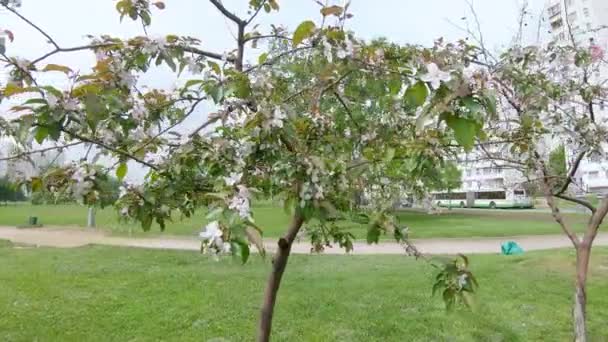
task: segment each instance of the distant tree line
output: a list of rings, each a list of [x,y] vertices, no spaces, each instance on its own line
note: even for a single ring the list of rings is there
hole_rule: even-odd
[[[9,202],[13,202],[24,201],[27,199],[25,195],[20,186],[16,183],[12,182],[6,176],[1,178],[0,179],[0,202],[5,204]]]

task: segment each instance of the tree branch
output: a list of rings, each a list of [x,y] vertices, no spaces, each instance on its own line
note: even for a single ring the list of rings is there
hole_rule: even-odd
[[[605,196],[599,206],[597,210],[593,215],[589,223],[588,228],[584,236],[583,241],[585,245],[590,247],[598,233],[599,227],[602,224],[603,220],[608,213],[608,196]]]
[[[555,220],[561,227],[563,231],[568,237],[571,241],[576,249],[580,245],[580,241],[576,234],[569,228],[564,220],[562,215],[554,200],[554,196],[552,193],[551,184],[550,184],[545,163],[541,160],[540,164],[543,177],[543,187],[547,204],[551,208],[552,214]]]
[[[184,46],[180,46],[180,48],[184,51],[189,52],[203,56],[220,60],[224,59],[224,55],[199,49],[194,47]],[[235,58],[226,55],[226,59],[230,62],[235,62]]]
[[[123,156],[128,158],[141,164],[149,167],[154,170],[159,171],[159,169],[157,166],[137,157],[130,153],[122,150],[117,149],[102,142],[80,135],[77,133],[62,128],[61,131],[68,135],[81,141],[90,143],[101,147],[105,149]]]
[[[292,41],[292,38],[287,36],[275,34],[270,34],[268,35],[264,35],[250,36],[244,39],[244,42],[247,42],[255,40],[264,39],[276,38],[286,40]]]
[[[587,208],[593,213],[597,212],[596,211],[596,208],[589,202],[585,200],[568,196],[566,195],[561,194],[557,195],[554,195],[555,197],[571,202],[578,204]]]
[[[59,47],[54,50],[53,50],[38,58],[31,62],[34,65],[49,57],[58,53],[67,52],[71,52],[85,50],[93,50],[97,48],[113,46],[117,44],[112,43],[108,43],[106,44],[94,44],[74,47],[68,48],[61,48]]]
[[[262,8],[263,8],[267,1],[268,0],[263,0],[262,3],[260,3],[259,7],[255,10],[254,14],[245,22],[245,26],[251,23],[256,17],[259,13]]]
[[[296,210],[295,214],[285,235],[278,240],[278,248],[273,259],[272,270],[268,279],[264,295],[264,299],[262,305],[258,333],[258,341],[263,342],[269,341],[271,331],[273,314],[277,295],[283,274],[285,270],[293,242],[305,221],[299,210]]]
[[[246,22],[245,22],[233,13],[226,9],[221,2],[222,1],[216,0],[209,0],[222,14],[239,25],[239,26],[244,25],[246,25]]]
[[[345,110],[347,114],[353,123],[357,128],[358,131],[361,136],[363,133],[362,129],[358,122],[354,119],[351,111],[347,105],[338,92],[334,90],[333,94],[334,94]]]
[[[6,8],[6,9],[14,14],[31,26],[48,39],[49,43],[50,43],[55,46],[56,49],[60,49],[59,45],[54,41],[52,37],[38,26],[25,17],[15,10],[6,4],[2,4],[2,6]]]
[[[12,160],[19,159],[35,154],[41,154],[49,151],[56,150],[62,150],[62,149],[78,145],[85,143],[80,141],[78,142],[74,142],[59,146],[54,146],[46,148],[35,150],[22,152],[18,154],[6,157],[0,158],[0,161],[7,161]]]
[[[553,195],[560,195],[564,193],[572,182],[575,175],[579,167],[580,163],[584,157],[586,153],[586,149],[578,154],[574,162],[571,167],[565,182],[561,188]]]

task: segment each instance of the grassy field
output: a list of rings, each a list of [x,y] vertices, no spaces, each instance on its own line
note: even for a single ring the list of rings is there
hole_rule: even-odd
[[[92,246],[78,249],[14,248],[0,242],[0,259],[2,263],[0,301],[0,341],[58,340],[63,341],[136,341],[159,340],[202,341],[251,341],[253,336],[265,277],[270,265],[256,256],[245,266],[225,259],[217,263],[196,253],[142,250]],[[402,256],[294,256],[290,261],[277,305],[274,341],[570,341],[570,309],[573,256],[570,250],[552,252],[530,253],[520,257],[476,256],[472,258],[472,268],[481,282],[474,312],[460,308],[451,313],[445,312],[440,298],[429,296],[434,271],[427,265]],[[608,249],[597,249],[594,255],[589,290],[589,327],[592,341],[608,340],[608,258]]]
[[[398,214],[401,222],[409,226],[414,238],[457,237],[480,237],[549,234],[561,234],[559,227],[548,213],[522,210],[511,211],[499,210],[471,210],[465,209],[448,211],[441,215],[431,215],[415,211],[405,211]],[[47,226],[64,226],[81,227],[86,224],[87,207],[75,205],[46,205],[32,206],[28,204],[0,206],[0,225],[17,225],[24,224],[29,216],[38,216],[41,223]],[[290,219],[281,208],[271,204],[258,204],[253,207],[256,223],[265,230],[265,237],[276,237],[282,234]],[[112,207],[97,211],[97,226],[119,234],[144,235],[137,224],[120,221],[117,213]],[[175,217],[173,222],[168,224],[165,234],[174,235],[196,235],[205,224],[205,213],[201,211],[194,218],[185,218]],[[575,214],[565,214],[566,220],[575,225],[575,229],[583,231],[587,218],[583,215]],[[365,239],[366,227],[345,221],[344,226],[353,232],[358,239]],[[155,225],[151,232],[146,234],[160,234],[159,228]]]

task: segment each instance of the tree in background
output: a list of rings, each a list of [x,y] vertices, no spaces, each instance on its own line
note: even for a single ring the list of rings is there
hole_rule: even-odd
[[[81,46],[65,47],[6,2],[0,4],[35,28],[51,46],[48,54],[30,59],[0,55],[11,71],[12,81],[3,88],[5,98],[28,92],[32,97],[12,110],[21,115],[14,121],[0,120],[1,133],[13,137],[26,149],[35,149],[29,142],[56,143],[61,148],[78,145],[93,146],[116,163],[109,165],[95,165],[95,157],[66,165],[29,180],[32,189],[67,194],[88,207],[101,202],[100,174],[111,172],[122,182],[128,172],[127,161],[139,163],[149,170],[142,185],[125,185],[116,204],[123,216],[138,221],[147,232],[155,221],[163,229],[174,211],[188,217],[201,207],[207,207],[212,221],[201,235],[205,240],[204,251],[214,255],[229,253],[246,263],[253,243],[263,256],[263,228],[256,225],[250,205],[255,196],[280,198],[292,221],[278,241],[261,307],[257,340],[268,342],[277,295],[295,237],[303,226],[317,221],[315,247],[336,243],[347,250],[352,249],[352,236],[338,227],[332,218],[348,214],[356,194],[365,186],[374,189],[368,211],[360,214],[368,225],[368,242],[377,243],[382,234],[390,235],[413,251],[391,209],[394,192],[423,193],[433,182],[432,171],[459,152],[453,141],[471,150],[476,138],[486,139],[481,129],[487,116],[496,115],[493,93],[465,71],[470,60],[475,60],[477,50],[464,42],[452,44],[438,40],[432,48],[395,44],[382,40],[367,43],[345,28],[352,16],[347,5],[319,6],[320,21],[302,21],[292,33],[276,24],[263,33],[254,22],[260,13],[280,10],[276,0],[249,0],[249,15],[241,18],[217,0],[208,0],[237,30],[234,49],[223,54],[204,50],[198,38],[169,35],[153,38],[145,35],[124,39],[102,35]],[[465,268],[448,263],[437,286],[449,306],[473,288],[473,279]],[[145,28],[151,25],[153,12],[166,8],[162,1],[122,0],[115,2],[120,17],[140,21]],[[169,68],[183,84],[173,91],[141,87],[137,78],[157,67]],[[47,58],[86,49],[98,58],[92,70],[77,73],[70,66],[47,63]],[[63,73],[70,86],[64,90],[40,82],[42,73]],[[245,58],[249,48],[262,48],[253,64]],[[200,113],[200,103],[208,103],[215,109],[209,113]],[[197,119],[199,125],[179,126],[186,118]]]
[[[549,155],[549,161],[548,165],[549,169],[552,174],[562,178],[566,178],[567,174],[566,149],[565,149],[564,145],[558,145]]]
[[[451,194],[453,190],[460,188],[462,185],[462,171],[458,168],[456,164],[452,162],[446,162],[443,166],[439,168],[436,181],[433,186],[433,190],[440,191],[445,191],[449,194]],[[448,208],[449,206],[450,211],[452,207],[451,199]]]
[[[0,180],[0,202],[4,202],[6,204],[9,202],[17,202],[26,200],[25,195],[19,185],[19,184],[12,182],[6,177],[2,177]]]
[[[541,188],[555,220],[572,243],[576,252],[576,271],[573,307],[574,336],[576,341],[587,341],[586,312],[586,286],[592,247],[600,226],[608,212],[608,197],[604,197],[599,206],[572,194],[577,186],[575,176],[584,158],[605,158],[608,138],[608,127],[599,110],[600,106],[608,100],[607,75],[608,66],[602,49],[592,44],[577,44],[574,40],[568,45],[550,44],[546,47],[530,46],[516,46],[504,52],[496,62],[479,71],[480,77],[494,86],[500,95],[501,104],[498,117],[487,128],[488,134],[508,146],[507,153],[486,153],[487,159],[502,162],[520,170]],[[572,224],[564,220],[556,198],[589,208],[589,218],[584,235],[580,238],[573,229]],[[570,165],[566,165],[565,145],[573,157]],[[551,150],[552,141],[565,141],[557,149]]]

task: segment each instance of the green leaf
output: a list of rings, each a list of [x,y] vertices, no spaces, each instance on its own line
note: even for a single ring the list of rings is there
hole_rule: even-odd
[[[36,192],[41,190],[43,186],[43,184],[41,178],[37,177],[32,177],[31,180],[31,187],[33,192]]]
[[[142,17],[142,21],[145,26],[150,26],[151,22],[151,18],[149,13],[146,11],[141,11],[140,14],[141,19]]]
[[[402,82],[400,78],[393,78],[389,81],[388,85],[389,91],[392,95],[397,95],[401,89],[402,85]]]
[[[39,126],[36,131],[35,138],[35,139],[38,144],[42,144],[46,138],[49,134],[49,129],[45,126]]]
[[[381,233],[379,228],[377,224],[373,223],[375,224],[370,225],[370,226],[367,233],[367,242],[368,244],[377,243],[379,242],[380,233]]]
[[[153,216],[152,216],[148,213],[146,213],[144,217],[143,217],[141,221],[142,229],[147,232],[148,231],[149,231],[153,222]]]
[[[475,98],[469,96],[469,97],[464,98],[462,101],[464,105],[470,112],[474,114],[478,113],[482,111],[482,107],[475,99]]]
[[[122,162],[117,168],[116,171],[116,175],[119,181],[122,181],[125,177],[128,171],[128,168],[127,163]]]
[[[395,153],[396,152],[394,148],[390,147],[386,149],[384,159],[383,157],[383,162],[388,163],[394,159]]]
[[[464,118],[459,117],[451,113],[445,113],[441,116],[446,122],[449,127],[453,130],[456,140],[459,144],[465,148],[465,150],[469,151],[473,148],[478,129],[478,125],[476,121]]]
[[[96,129],[98,122],[105,118],[106,114],[106,108],[99,97],[93,94],[87,94],[84,100],[85,107],[87,114],[87,121],[92,129]]]
[[[24,104],[47,104],[47,101],[45,99],[39,98],[33,98],[24,102]]]
[[[239,258],[244,265],[246,263],[249,257],[250,253],[250,249],[248,244],[243,241],[239,240],[232,240],[230,243],[232,255]]]
[[[222,74],[221,73],[221,69],[218,63],[212,61],[208,61],[208,64],[211,69],[218,75]]]
[[[200,80],[193,79],[189,80],[185,83],[184,88],[188,88],[194,85],[199,84],[201,84],[205,81],[201,80]]]
[[[427,98],[428,94],[428,89],[425,83],[420,81],[415,84],[409,87],[408,88],[405,93],[405,100],[407,104],[415,108],[422,106],[425,102]]]
[[[263,258],[265,255],[265,249],[261,232],[257,229],[253,227],[246,227],[245,232],[249,242],[255,245]]]
[[[334,5],[333,6],[323,7],[320,11],[323,16],[335,15],[336,16],[341,16],[344,11],[344,8],[340,6]]]
[[[29,92],[33,92],[37,91],[37,88],[31,87],[24,88],[19,86],[12,83],[8,83],[4,89],[3,94],[5,97],[9,97],[13,95],[18,94]]]
[[[315,23],[311,21],[303,21],[298,27],[295,31],[294,33],[292,42],[294,47],[299,45],[303,40],[309,37],[313,34],[316,27]]]
[[[73,72],[72,69],[66,66],[55,64],[48,64],[41,70],[44,71],[57,71],[62,72],[66,74],[72,73]]]
[[[264,64],[266,61],[268,57],[268,53],[262,53],[258,58],[258,63],[260,64]]]

